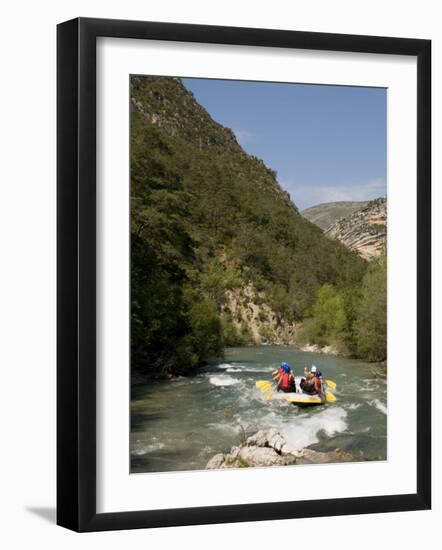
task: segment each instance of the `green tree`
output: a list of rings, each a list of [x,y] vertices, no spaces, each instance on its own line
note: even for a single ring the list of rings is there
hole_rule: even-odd
[[[242,286],[244,283],[240,273],[238,270],[232,267],[226,266],[215,260],[211,260],[207,265],[201,274],[200,279],[201,287],[214,302],[216,305],[219,312],[221,311],[221,307],[225,302],[226,291]]]
[[[240,346],[247,343],[244,338],[236,327],[232,319],[230,312],[226,312],[221,315],[221,319],[223,334],[223,341],[225,346]]]
[[[341,291],[344,307],[346,321],[345,322],[345,326],[341,336],[343,342],[346,347],[351,353],[355,353],[357,348],[357,338],[355,324],[357,319],[360,300],[360,296],[361,290],[360,285],[351,285]]]
[[[331,285],[326,283],[318,290],[316,300],[313,309],[313,314],[320,337],[321,336],[337,339],[341,339],[344,333],[347,323],[346,315],[343,296]]]
[[[372,261],[363,280],[361,294],[361,298],[358,309],[355,325],[357,352],[360,356],[368,359],[372,361],[382,361],[386,359],[387,353],[387,258],[383,256],[378,259]]]
[[[216,304],[208,298],[202,297],[198,297],[194,291],[190,291],[186,297],[188,304],[188,317],[190,330],[186,340],[191,344],[192,351],[197,358],[197,363],[206,361],[212,357],[219,357],[223,355],[224,346],[221,320],[217,313]]]

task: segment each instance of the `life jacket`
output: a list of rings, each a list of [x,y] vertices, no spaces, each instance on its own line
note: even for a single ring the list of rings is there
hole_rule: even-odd
[[[301,386],[302,390],[306,393],[308,394],[312,394],[316,393],[316,391],[313,384],[307,383],[309,382],[304,382]]]
[[[315,379],[311,380],[302,379],[300,385],[301,389],[306,393],[312,395],[316,394],[317,392]]]
[[[280,378],[278,386],[281,390],[285,391],[289,390],[293,387],[293,383],[290,377],[290,374],[286,372],[283,372],[280,377]]]

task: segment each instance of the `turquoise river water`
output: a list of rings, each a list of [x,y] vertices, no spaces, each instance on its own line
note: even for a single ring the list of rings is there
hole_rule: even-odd
[[[204,469],[209,459],[218,452],[226,452],[243,440],[244,434],[249,435],[261,429],[277,428],[291,446],[299,449],[309,446],[317,450],[332,450],[339,447],[351,453],[356,461],[369,460],[385,460],[387,453],[387,388],[386,379],[375,365],[352,359],[297,351],[282,346],[227,348],[225,358],[202,369],[196,375],[158,382],[140,383],[132,385],[130,454],[131,460],[131,472],[151,472]],[[324,378],[337,382],[336,403],[302,409],[281,400],[265,400],[254,384],[259,379],[271,379],[271,373],[283,361],[289,362],[297,376],[301,375],[304,368],[315,364],[323,373]]]

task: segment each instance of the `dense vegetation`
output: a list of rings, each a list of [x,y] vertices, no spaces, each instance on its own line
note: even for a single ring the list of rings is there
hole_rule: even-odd
[[[384,361],[386,357],[386,347],[387,319],[386,314],[387,292],[387,261],[385,255],[371,261],[365,274],[361,284],[338,289],[327,283],[318,290],[315,302],[311,310],[311,316],[304,322],[301,339],[320,346],[331,344],[337,345],[342,351],[372,361]]]
[[[364,276],[367,263],[340,244],[324,237],[321,230],[302,217],[288,195],[277,183],[276,174],[259,159],[247,155],[238,144],[232,132],[213,121],[177,78],[131,77],[131,289],[132,311],[131,330],[132,366],[137,372],[160,375],[170,372],[185,372],[215,355],[220,356],[226,344],[250,342],[252,333],[246,322],[233,319],[228,304],[228,293],[248,287],[256,294],[255,303],[264,302],[274,312],[278,322],[298,322],[310,315],[318,293],[327,285],[339,289],[359,287]],[[354,334],[359,329],[352,325]]]

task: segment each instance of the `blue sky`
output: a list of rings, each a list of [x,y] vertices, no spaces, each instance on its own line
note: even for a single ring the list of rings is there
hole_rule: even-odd
[[[279,183],[289,192],[294,203],[301,209],[324,202],[343,200],[363,200],[372,199],[386,194],[386,89],[370,88],[289,84],[200,79],[183,79],[184,85],[193,92],[198,102],[205,107],[214,119],[235,132],[238,141],[247,152],[260,158],[271,168],[277,171]]]

